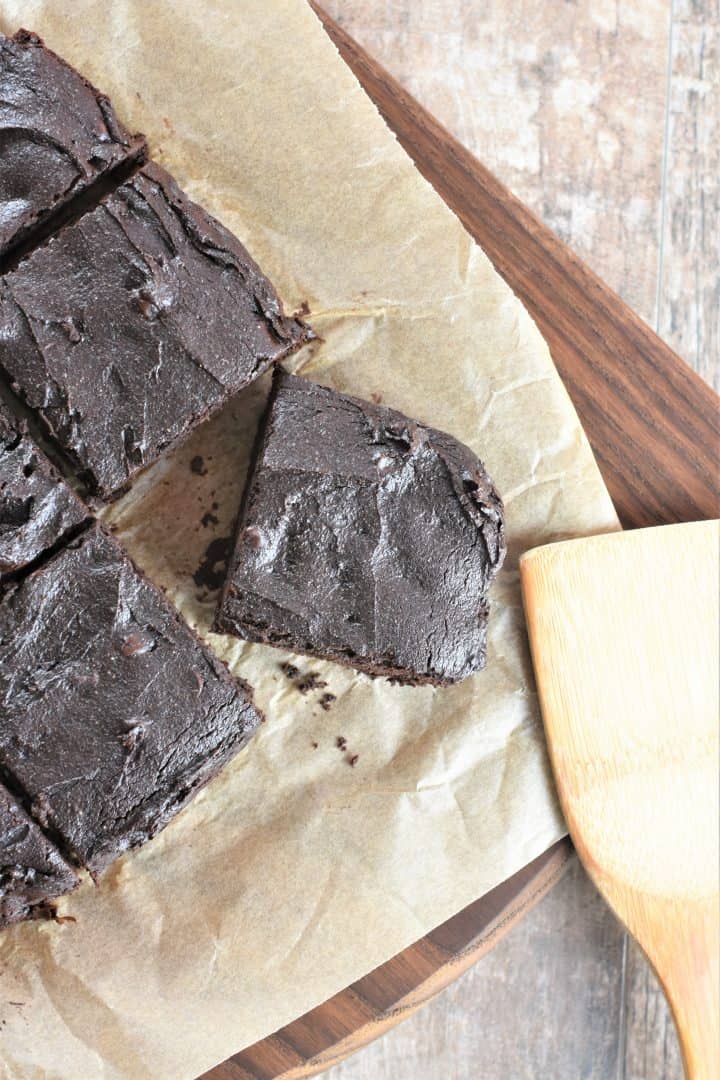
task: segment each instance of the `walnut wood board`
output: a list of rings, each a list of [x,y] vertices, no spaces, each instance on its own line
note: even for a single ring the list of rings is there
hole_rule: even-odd
[[[624,527],[628,528],[720,517],[720,401],[708,386],[563,243],[334,22],[316,7],[330,37],[414,162],[484,250],[538,323],[583,423]],[[380,1035],[437,995],[492,947],[560,879],[573,855],[569,841],[561,841],[519,872],[421,940],[317,1008],[205,1074],[212,1080],[299,1080],[325,1070]]]

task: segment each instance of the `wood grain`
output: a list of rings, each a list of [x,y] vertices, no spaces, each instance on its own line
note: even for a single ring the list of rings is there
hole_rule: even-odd
[[[720,14],[718,0],[675,0],[672,20],[666,168],[662,229],[662,259],[658,286],[659,306],[658,329],[716,389],[720,389],[720,274],[718,266],[720,226]]]
[[[504,210],[516,227],[508,233],[527,264],[521,279],[545,271],[532,261],[546,259],[544,244],[549,243],[557,258],[568,254],[559,242],[548,241],[547,231],[469,156],[380,69],[334,28],[330,28],[344,54],[415,160],[454,208],[464,212],[464,221],[486,250],[503,244]],[[375,988],[365,986],[365,999],[357,998],[355,986],[332,1001],[329,1012],[325,1006],[261,1043],[209,1074],[216,1080],[229,1077],[283,1077],[312,1075],[408,1014],[398,1003],[410,1001],[415,1008],[438,984],[434,975],[427,979],[433,951],[419,942],[417,955],[384,965],[378,972]],[[718,427],[713,423],[715,404],[713,397],[700,391],[701,412],[705,421],[710,413],[711,437],[695,456],[691,447],[684,447],[690,458],[674,449],[675,480],[651,499],[643,496],[645,458],[641,452],[637,460],[615,452],[607,465],[607,477],[625,497],[625,521],[630,524],[643,524],[657,512],[657,520],[680,520],[691,515],[698,497],[706,507],[718,505],[712,465]],[[621,340],[618,349],[605,348],[598,384],[610,401],[622,391],[626,365],[634,363],[642,353],[644,369],[653,371],[659,342],[651,336],[650,363],[644,353],[649,332],[638,319],[622,337],[623,318],[615,329],[617,298],[598,282],[600,296],[592,292],[577,309],[570,308],[569,322],[560,336],[561,352],[569,366],[586,364],[592,371],[593,336],[588,347],[582,321],[599,303],[604,327],[607,320]],[[685,393],[687,372],[665,385],[666,368],[679,362],[664,348],[660,348],[661,391],[651,393],[637,437],[629,443],[637,448],[637,439],[651,438],[651,464],[659,454],[664,427],[657,429],[652,407],[675,409],[675,395]],[[482,920],[474,926],[465,925],[465,946],[458,945],[464,967],[484,950]],[[595,893],[588,891],[585,902],[589,908],[597,907],[597,926],[604,936],[613,933],[612,950],[620,948],[622,937],[604,917]],[[612,424],[597,418],[598,406],[585,415],[581,399],[578,408],[585,425],[595,423],[596,452],[613,428]],[[611,1061],[587,1059],[584,1076],[614,1076],[617,1045],[613,1047]],[[575,882],[574,892],[568,892],[566,923],[572,923],[571,910],[582,890],[581,879],[576,870],[570,880]],[[563,1058],[570,1070],[590,1048],[569,1041],[569,1055]],[[598,968],[598,1002],[608,1002],[607,991],[601,984],[609,975]],[[489,202],[491,210],[499,199],[500,226],[491,214],[485,227],[484,209]],[[576,319],[580,319],[581,349],[565,338],[574,336]],[[690,380],[691,409],[696,403],[697,381]],[[573,979],[572,956],[565,956],[568,981]],[[621,979],[618,971],[616,1003],[622,1009]],[[539,972],[538,991],[551,993]],[[583,987],[576,985],[576,1000],[584,1002]],[[542,927],[541,911],[529,919]],[[564,895],[562,884],[548,902]],[[516,1071],[515,1075],[533,1076],[537,1073]],[[462,915],[471,923],[472,908]],[[690,500],[683,490],[686,483],[690,485]],[[578,262],[570,257],[570,274]],[[449,938],[445,944],[452,954],[453,943]],[[430,1063],[428,1078],[437,1076]],[[452,978],[462,969],[452,965]],[[608,1054],[613,1031],[608,1028]],[[532,1014],[532,1002],[528,1002],[527,1016]]]

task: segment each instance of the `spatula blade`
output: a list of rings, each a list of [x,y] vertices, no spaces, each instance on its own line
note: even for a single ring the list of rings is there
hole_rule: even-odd
[[[703,1032],[692,1032],[689,1041],[705,1043],[704,1060],[711,1051],[719,1069],[718,1027],[720,890],[718,880],[720,802],[718,772],[720,645],[718,610],[720,522],[705,522],[606,535],[551,545],[524,554],[519,564],[533,659],[551,759],[562,807],[577,851],[601,891],[647,953],[666,987],[681,1032],[700,1023],[683,1012],[703,1009]],[[688,1038],[684,1038],[686,1061],[691,1071]],[[716,1076],[717,1071],[690,1074]]]

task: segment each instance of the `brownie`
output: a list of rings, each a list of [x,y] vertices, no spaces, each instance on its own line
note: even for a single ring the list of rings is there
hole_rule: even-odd
[[[0,34],[0,259],[32,230],[109,170],[143,154],[146,146],[142,137],[129,134],[119,121],[110,102],[76,71],[43,45],[36,35],[21,29],[12,39]]]
[[[136,473],[189,434],[195,426],[282,357],[303,343],[311,333],[300,320],[285,317],[275,290],[239,242],[227,230],[182,194],[170,176],[152,163],[73,224],[67,226],[0,281],[0,363],[15,390],[38,415],[93,495],[105,500],[116,498]]]
[[[17,420],[0,399],[0,576],[19,571],[81,526],[88,516],[88,511],[31,437],[24,422]]]
[[[160,591],[140,574],[120,545],[96,524],[8,591],[0,602],[0,765],[17,789],[25,791],[33,817],[72,859],[96,874],[127,849],[138,846],[157,833],[251,736],[261,719],[247,685],[233,679],[227,669],[197,638]]]
[[[74,870],[64,860],[55,846],[27,815],[7,789],[0,783],[0,929],[14,923],[48,911],[47,904],[51,900],[74,889],[79,880]]]
[[[242,637],[345,663],[373,676],[382,675],[407,684],[456,682],[485,665],[488,589],[505,556],[503,506],[481,462],[471,450],[453,438],[386,407],[357,399],[293,376],[277,373],[243,502],[234,551],[218,610],[217,628]]]

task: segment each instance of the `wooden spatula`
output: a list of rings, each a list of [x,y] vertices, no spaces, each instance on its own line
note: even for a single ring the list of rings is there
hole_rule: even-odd
[[[687,1075],[694,1080],[717,1080],[720,1074],[719,727],[719,604],[720,522],[707,522],[626,532],[549,545],[526,553],[519,563],[534,665],[551,759],[567,826],[583,863],[602,894],[643,949],[663,985],[675,1017]]]

